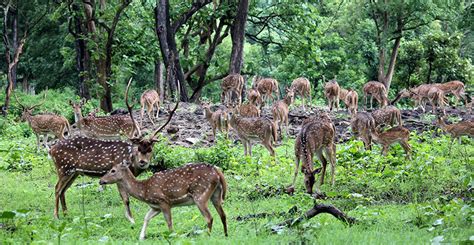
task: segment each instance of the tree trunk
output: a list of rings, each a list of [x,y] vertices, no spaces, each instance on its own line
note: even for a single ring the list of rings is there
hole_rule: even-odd
[[[18,47],[18,15],[16,10],[12,11],[11,12],[13,18],[12,21],[12,40],[13,50],[16,50]],[[15,64],[12,69],[11,74],[12,72],[12,85],[13,89],[16,87],[17,83],[17,64]]]
[[[86,39],[85,41],[84,37],[87,32],[83,27],[83,19],[77,16],[81,16],[76,12],[79,12],[79,6],[73,3],[72,7],[73,13],[70,13],[75,16],[72,20],[75,23],[69,23],[69,32],[74,36],[75,40],[76,62],[76,69],[78,72],[78,87],[80,96],[88,100],[91,98],[87,82],[89,79],[89,65],[90,61],[87,49]],[[73,30],[71,25],[75,25]]]
[[[164,79],[163,77],[164,67],[163,63],[159,61],[155,61],[155,69],[154,74],[155,86],[159,95],[161,101],[163,102],[165,98],[165,91],[166,91]]]
[[[249,4],[249,0],[240,0],[235,18],[231,27],[232,50],[231,53],[230,62],[229,73],[240,73],[243,65],[243,53],[245,33],[245,27],[247,19],[248,10]]]
[[[401,34],[400,37],[396,38],[392,48],[390,60],[388,70],[384,80],[384,84],[388,92],[390,88],[394,73],[396,61],[398,55],[398,51],[400,44],[401,38]]]

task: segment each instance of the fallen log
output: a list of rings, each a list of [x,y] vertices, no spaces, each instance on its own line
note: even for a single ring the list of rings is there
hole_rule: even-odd
[[[293,227],[306,220],[308,220],[322,213],[328,213],[332,215],[338,219],[348,224],[354,224],[358,221],[353,217],[349,216],[337,208],[331,205],[319,204],[315,204],[311,209],[307,211],[304,215],[297,218],[289,219],[280,223],[276,225],[271,228],[272,232],[277,232],[286,227]]]

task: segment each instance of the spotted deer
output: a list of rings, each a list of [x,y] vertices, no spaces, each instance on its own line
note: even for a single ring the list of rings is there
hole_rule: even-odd
[[[415,108],[420,107],[421,107],[422,111],[425,112],[425,105],[427,100],[428,102],[428,91],[435,86],[432,84],[423,84],[421,85],[413,88],[405,89],[401,90],[397,95],[395,99],[391,102],[392,105],[396,103],[399,100],[403,98],[409,98],[415,101]]]
[[[227,112],[224,110],[219,109],[213,112],[211,109],[211,107],[210,103],[204,102],[201,101],[201,105],[204,111],[204,115],[207,120],[210,124],[211,126],[214,139],[215,139],[217,130],[227,135],[230,127],[229,124],[229,120]]]
[[[272,78],[262,78],[264,79],[257,80],[256,83],[256,87],[262,97],[263,103],[268,103],[266,102],[272,103],[274,99],[273,95],[274,91],[277,95],[278,100],[280,98],[279,93],[279,85],[277,80]]]
[[[89,113],[89,115],[85,117],[82,116],[82,108],[86,101],[82,100],[78,103],[74,102],[70,100],[69,102],[74,112],[77,127],[79,131],[80,135],[91,138],[112,139],[120,139],[120,136],[124,135],[129,138],[131,138],[137,135],[140,135],[140,130],[134,123],[131,119],[129,115],[119,114],[112,115],[108,116],[95,116],[96,112]]]
[[[388,103],[387,92],[384,84],[376,81],[369,81],[363,86],[364,100],[364,108],[366,108],[367,104],[368,97],[370,96],[370,107],[372,110],[373,106],[373,99],[374,97],[381,107],[385,107]]]
[[[344,102],[348,110],[351,115],[355,115],[357,113],[358,103],[358,94],[355,90],[349,89],[347,93],[344,98]]]
[[[436,124],[445,132],[451,135],[452,140],[453,142],[457,138],[460,145],[461,143],[461,136],[465,135],[470,137],[474,137],[474,121],[463,121],[456,123],[450,124],[446,124],[444,118],[438,116],[437,119]]]
[[[235,130],[242,143],[244,147],[244,154],[252,156],[252,141],[258,141],[267,148],[271,156],[275,157],[275,152],[273,147],[273,143],[277,141],[277,132],[276,125],[269,119],[261,117],[247,118],[249,117],[242,117],[238,115],[238,110],[235,110],[230,113],[230,123],[231,127]]]
[[[380,108],[371,112],[371,114],[375,121],[375,128],[379,127],[383,125],[388,125],[393,126],[396,122],[400,128],[403,124],[403,123],[400,110],[394,106],[388,106],[384,108]]]
[[[254,88],[250,88],[247,94],[247,96],[249,103],[259,107],[261,107],[263,103],[262,98],[258,90]]]
[[[372,138],[371,132],[376,129],[375,128],[375,121],[373,117],[370,113],[366,112],[359,112],[352,118],[351,123],[351,127],[352,131],[356,136],[360,137],[364,144],[365,149],[367,150],[371,150]]]
[[[303,106],[303,110],[305,111],[305,97],[309,97],[310,106],[312,103],[311,90],[311,86],[309,80],[304,77],[300,77],[293,80],[291,85],[290,90],[294,91],[295,95],[299,95],[301,97]]]
[[[339,108],[339,101],[340,87],[336,80],[337,79],[332,79],[324,84],[324,92],[325,96],[328,101],[329,110],[332,111],[335,106],[336,110],[340,109]]]
[[[293,180],[290,189],[294,190],[294,186],[297,176],[300,163],[302,161],[301,171],[304,175],[304,181],[307,193],[312,194],[315,181],[315,174],[320,173],[320,186],[324,183],[325,174],[328,160],[331,166],[331,182],[333,186],[335,182],[336,154],[336,146],[334,142],[335,134],[335,127],[330,118],[325,114],[321,117],[314,117],[304,122],[295,142],[295,170]],[[321,168],[314,169],[313,164],[313,158],[315,153],[321,164]],[[326,158],[323,154],[323,151],[326,155]]]
[[[240,116],[245,117],[260,117],[261,112],[259,108],[255,105],[251,103],[247,103],[249,104],[242,104],[239,108],[239,112]]]
[[[237,97],[237,105],[241,105],[241,96],[244,84],[244,78],[239,74],[230,74],[227,76],[222,80],[221,87],[222,92],[221,93],[221,102],[228,106],[230,106],[232,99],[233,94],[234,92]]]
[[[379,131],[373,129],[370,133],[374,142],[382,145],[382,150],[381,154],[386,156],[390,146],[391,145],[398,142],[402,147],[405,152],[407,160],[410,158],[411,147],[408,142],[409,140],[410,132],[408,129],[401,126],[397,126],[389,129],[386,131],[377,132]]]
[[[129,167],[130,164],[126,162],[123,164],[117,164],[105,175],[100,180],[100,185],[117,183],[119,188],[124,190],[127,194],[149,205],[150,209],[145,216],[144,223],[139,236],[141,240],[145,239],[147,226],[150,220],[161,212],[162,212],[170,231],[174,230],[171,215],[171,208],[181,206],[196,205],[206,220],[209,233],[212,231],[213,218],[208,208],[208,202],[211,201],[222,221],[225,236],[228,236],[227,229],[226,215],[222,207],[227,191],[227,185],[223,173],[217,168],[211,165],[202,163],[194,164],[190,164],[174,169],[157,172],[147,180],[137,180]]]
[[[434,86],[429,89],[427,96],[432,108],[432,113],[435,114],[437,113],[437,105],[441,110],[444,116],[445,114],[446,116],[445,105],[446,103],[447,105],[445,94],[445,92],[437,86]]]
[[[132,173],[136,176],[148,167],[152,156],[153,146],[158,140],[156,137],[165,127],[169,123],[175,112],[179,103],[179,99],[173,110],[169,112],[169,116],[166,122],[159,128],[151,134],[151,137],[145,138],[141,135],[130,137],[129,142],[117,140],[104,140],[92,138],[88,138],[80,136],[63,140],[56,144],[50,149],[49,154],[53,160],[57,171],[58,179],[55,189],[55,200],[54,217],[59,219],[59,202],[61,202],[63,213],[66,214],[67,210],[65,194],[67,190],[78,176],[83,175],[94,177],[100,177],[104,175],[115,166],[125,161],[131,164],[129,167]],[[125,216],[132,224],[134,222],[129,205],[129,195],[122,187],[118,186],[119,193],[125,206]],[[130,78],[125,95],[125,100],[133,126],[138,127],[133,117],[132,108],[128,102],[128,92],[131,82]]]
[[[21,103],[15,93],[14,96],[16,101],[22,110],[21,121],[27,121],[29,125],[33,131],[36,137],[37,143],[37,151],[41,150],[40,149],[40,136],[43,136],[43,143],[46,147],[48,142],[48,134],[53,134],[58,140],[63,140],[65,131],[67,130],[69,135],[71,133],[70,126],[68,120],[62,116],[54,114],[42,113],[44,114],[33,115],[33,109],[39,107],[45,102],[46,98],[46,92],[42,101],[38,104],[31,106],[26,106]]]
[[[284,99],[280,100],[273,104],[272,111],[273,118],[275,126],[276,125],[277,125],[280,131],[280,138],[282,135],[283,128],[283,124],[285,125],[286,129],[286,134],[288,137],[288,128],[289,122],[288,118],[289,108],[294,99],[294,92],[291,88],[286,90],[287,93]]]
[[[339,95],[338,99],[344,102],[345,102],[345,99],[349,91],[350,90],[345,89],[341,87],[340,86]]]
[[[151,89],[143,92],[140,99],[140,103],[141,107],[140,112],[141,117],[140,126],[144,125],[143,124],[144,114],[145,107],[147,112],[148,117],[154,126],[155,124],[151,115],[155,106],[157,111],[156,112],[155,119],[158,119],[160,106],[160,97],[157,91],[153,89]]]
[[[467,103],[467,97],[465,93],[465,87],[464,83],[458,80],[453,80],[455,81],[445,82],[447,83],[436,84],[437,87],[443,91],[445,95],[452,94],[455,96],[456,100],[455,104],[457,104],[461,98],[463,99],[465,104]]]

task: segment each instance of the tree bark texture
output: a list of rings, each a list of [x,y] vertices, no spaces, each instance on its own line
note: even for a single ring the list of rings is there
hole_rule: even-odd
[[[237,12],[232,24],[231,29],[232,49],[231,53],[230,62],[229,73],[240,73],[243,66],[243,54],[245,35],[245,29],[247,18],[248,13],[249,1],[247,0],[240,0],[238,5]]]

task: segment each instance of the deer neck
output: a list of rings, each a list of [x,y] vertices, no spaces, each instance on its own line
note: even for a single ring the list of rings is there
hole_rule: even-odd
[[[127,170],[125,174],[123,179],[121,181],[117,182],[118,187],[124,190],[132,196],[140,200],[144,200],[145,198],[146,190],[145,181],[141,181],[136,179],[136,178],[130,170]]]
[[[209,109],[211,108],[206,108],[204,109],[205,117],[208,119],[212,118],[212,116],[213,112]]]
[[[288,106],[290,106],[292,102],[291,98],[287,96],[287,97],[284,98],[284,103]]]

